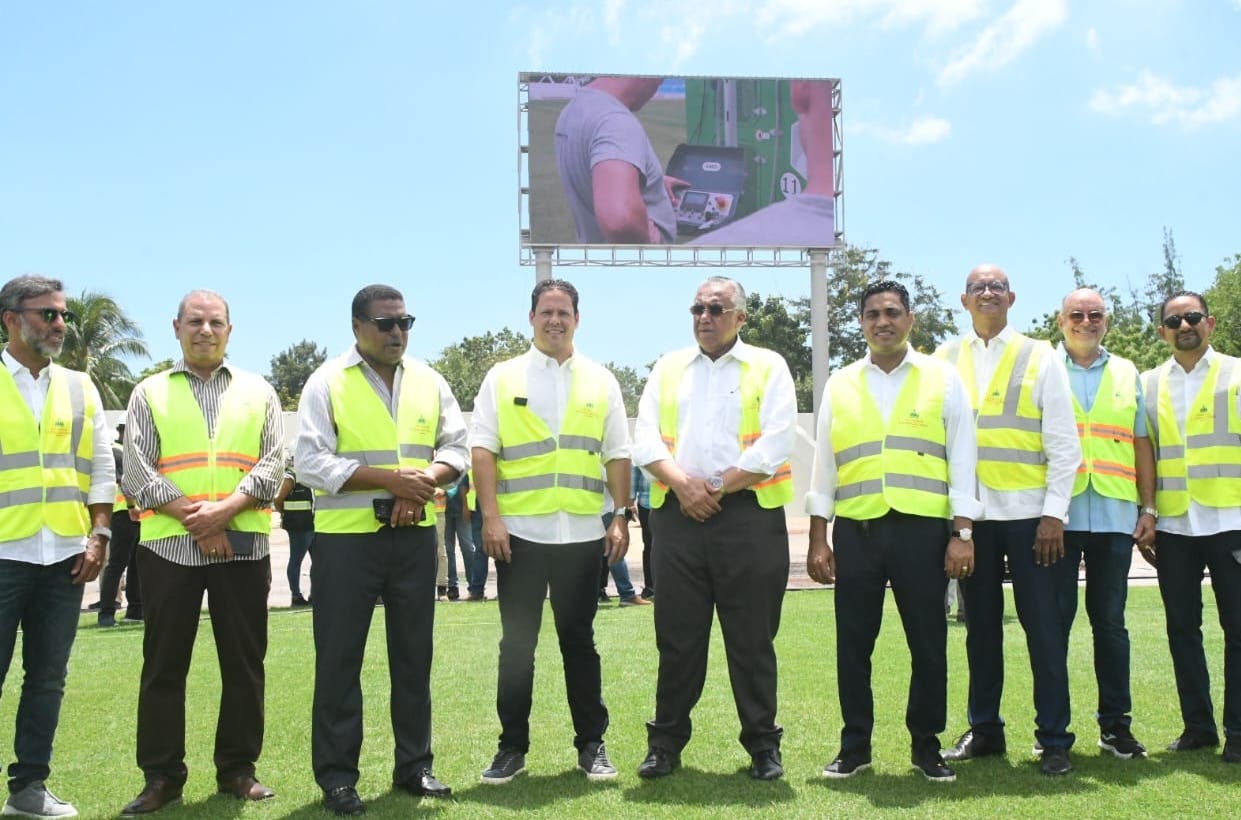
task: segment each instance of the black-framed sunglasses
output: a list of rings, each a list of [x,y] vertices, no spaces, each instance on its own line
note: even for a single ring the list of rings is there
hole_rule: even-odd
[[[1196,326],[1208,315],[1194,310],[1183,314],[1174,314],[1166,316],[1162,321],[1163,326],[1170,330],[1176,330],[1180,328],[1183,320],[1191,326]]]
[[[58,316],[62,318],[67,324],[76,322],[76,314],[70,310],[59,310],[51,308],[21,308],[19,309],[14,309],[14,312],[25,313],[35,313],[39,314],[43,321],[48,324],[52,324]]]
[[[705,313],[717,318],[728,313],[737,312],[740,308],[726,308],[722,305],[718,303],[706,304],[696,302],[690,306],[689,310],[693,316],[700,317]]]
[[[1105,311],[1095,309],[1085,312],[1078,310],[1071,311],[1067,314],[1067,318],[1074,324],[1079,324],[1087,320],[1091,323],[1097,323],[1103,320],[1107,315]]]
[[[373,323],[380,332],[388,333],[395,327],[399,327],[403,331],[409,331],[416,320],[411,314],[399,317],[362,317],[366,321]]]

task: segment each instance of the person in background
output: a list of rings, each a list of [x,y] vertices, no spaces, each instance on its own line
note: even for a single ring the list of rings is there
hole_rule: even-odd
[[[281,527],[287,531],[289,542],[289,556],[286,568],[286,575],[291,595],[291,607],[304,607],[310,604],[310,598],[303,595],[301,589],[301,568],[314,543],[314,496],[312,488],[298,481],[291,456],[287,459],[283,482],[274,501],[274,505],[281,515]]]

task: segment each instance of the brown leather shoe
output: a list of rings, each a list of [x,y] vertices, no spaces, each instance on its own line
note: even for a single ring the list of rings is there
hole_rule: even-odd
[[[182,795],[182,786],[174,784],[166,778],[156,777],[148,781],[137,797],[124,807],[121,812],[121,817],[134,817],[147,815],[155,812],[166,806],[180,802]]]
[[[277,795],[273,790],[262,784],[254,777],[250,775],[240,775],[231,779],[218,782],[218,791],[222,794],[228,794],[240,799],[252,801],[261,801],[273,798]]]

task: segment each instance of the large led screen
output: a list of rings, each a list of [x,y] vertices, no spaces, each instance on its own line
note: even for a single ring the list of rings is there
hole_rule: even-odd
[[[662,77],[623,75],[566,75],[525,73],[518,78],[527,91],[529,245],[574,246],[643,246],[682,245],[736,248],[827,248],[839,244],[837,225],[839,143],[834,134],[839,112],[839,80],[829,79]]]

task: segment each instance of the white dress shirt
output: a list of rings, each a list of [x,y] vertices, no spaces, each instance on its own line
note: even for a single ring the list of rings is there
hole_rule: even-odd
[[[337,367],[358,367],[395,420],[404,371],[403,364],[397,366],[392,389],[388,389],[386,382],[361,356],[355,345],[335,359],[324,364],[311,375],[302,391],[298,412],[298,433],[294,450],[295,469],[300,483],[335,495],[363,463],[337,454],[337,435],[326,373]],[[469,468],[469,458],[466,446],[467,429],[457,401],[443,377],[436,373],[440,405],[439,430],[435,445],[434,461],[443,463],[463,474]]]
[[[533,347],[516,359],[525,361],[528,407],[554,434],[559,432],[569,400],[574,368],[594,363],[576,352],[562,364]],[[540,515],[503,515],[503,521],[510,534],[528,541],[544,544],[577,543],[602,539],[604,532],[601,515],[579,515],[562,511]],[[508,363],[501,363],[490,370],[481,384],[471,420],[470,445],[498,454],[500,447],[496,386],[496,369]],[[623,397],[619,385],[609,371],[608,376],[608,410],[604,423],[601,463],[630,458],[630,441]]]
[[[977,459],[976,437],[972,409],[962,381],[954,368],[950,364],[941,416],[945,426],[948,460],[948,493],[951,515],[975,520],[983,514],[982,505],[975,496]],[[817,424],[816,449],[810,488],[806,495],[806,514],[830,520],[834,517],[835,495],[838,484],[838,473],[831,437],[832,412],[829,380],[822,396]],[[914,365],[925,361],[935,365],[929,356],[907,347],[906,357],[889,373],[873,364],[869,353],[865,358],[866,387],[878,406],[886,428],[897,399],[909,373]]]
[[[112,432],[107,425],[103,405],[96,387],[88,380],[86,400],[94,404],[96,411],[93,418],[92,439],[93,450],[90,483],[86,501],[87,505],[105,503],[111,506],[116,498],[115,463],[111,448]],[[0,560],[11,560],[46,566],[83,553],[85,540],[82,536],[60,536],[45,525],[40,531],[29,537],[0,541]],[[0,357],[8,369],[37,424],[42,424],[44,406],[50,386],[50,367],[44,367],[37,378],[10,354],[6,346]]]
[[[1071,387],[1063,361],[1050,349],[1041,359],[1032,392],[1032,402],[1042,411],[1042,442],[1047,464],[1045,488],[1004,491],[993,489],[979,482],[979,497],[984,509],[983,519],[1000,521],[1029,519],[1043,516],[1054,517],[1066,522],[1077,469],[1083,457],[1073,408]],[[987,344],[972,330],[962,337],[962,344],[970,346],[973,355],[974,371],[975,408],[980,405],[1002,356],[1017,332],[1007,326]],[[969,377],[964,375],[967,391],[971,388]]]
[[[1157,531],[1184,536],[1202,536],[1241,530],[1241,499],[1233,507],[1212,507],[1199,504],[1191,494],[1189,510],[1184,515],[1160,517],[1156,525]],[[1167,388],[1182,440],[1186,434],[1186,419],[1187,407],[1193,402],[1204,385],[1210,366],[1216,355],[1212,348],[1208,349],[1188,374],[1181,365],[1173,361],[1168,377]],[[1241,394],[1239,393],[1237,407],[1233,409],[1241,417]],[[1152,428],[1153,435],[1158,431]]]
[[[686,368],[678,387],[677,444],[676,462],[687,475],[697,478],[707,478],[735,466],[744,471],[771,477],[790,456],[794,440],[797,410],[795,388],[786,363],[780,358],[778,366],[772,367],[764,391],[759,415],[761,434],[754,444],[742,451],[739,439],[741,419],[740,389],[741,363],[755,361],[757,349],[738,339],[733,347],[714,361],[698,349]],[[659,400],[664,368],[684,360],[687,350],[662,356],[650,374],[641,397],[635,431],[634,462],[643,466],[658,461],[671,459],[672,455],[659,434]]]

